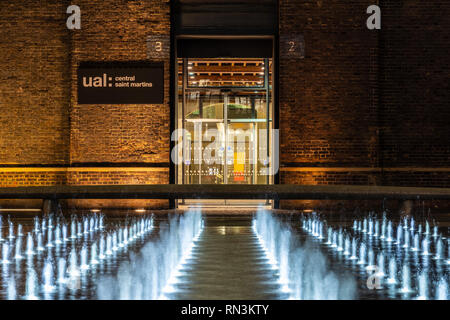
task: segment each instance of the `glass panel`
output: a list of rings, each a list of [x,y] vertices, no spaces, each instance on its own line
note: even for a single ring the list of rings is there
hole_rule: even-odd
[[[266,119],[267,109],[266,98],[265,91],[255,91],[254,93],[242,92],[229,93],[228,98],[228,119],[234,120],[239,119]]]
[[[190,159],[185,164],[185,183],[190,184],[220,184],[224,183],[224,152],[225,148],[224,133],[224,126],[223,122],[194,121],[186,123],[186,129],[188,133],[186,138],[190,147],[190,154],[186,156]]]
[[[228,184],[252,184],[256,182],[254,179],[255,164],[257,159],[256,137],[255,126],[253,123],[229,123],[227,132],[228,136],[227,155],[228,164],[227,169],[227,180]]]
[[[273,182],[273,177],[267,175],[271,157],[271,140],[269,132],[272,127],[271,72],[266,71],[264,61],[271,69],[271,60],[255,59],[197,59],[193,60],[179,59],[179,89],[178,128],[185,128],[187,133],[185,138],[189,149],[184,157],[186,161],[178,166],[178,183],[195,184],[264,184]],[[267,80],[269,87],[269,93],[264,87],[264,78],[265,74],[270,76]],[[252,87],[262,84],[262,88]],[[258,76],[254,79],[249,75]],[[266,104],[269,97],[269,106]],[[199,82],[203,79],[208,81]],[[262,83],[259,77],[262,76]]]
[[[186,120],[199,119],[223,119],[223,110],[224,98],[219,89],[214,91],[188,91],[186,94]]]

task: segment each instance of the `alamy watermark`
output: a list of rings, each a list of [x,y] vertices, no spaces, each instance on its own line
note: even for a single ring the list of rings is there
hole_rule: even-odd
[[[194,130],[178,129],[173,132],[170,139],[176,143],[171,152],[171,159],[174,164],[179,165],[183,164],[188,165],[195,164],[220,165],[226,163],[229,165],[243,165],[248,164],[253,165],[257,164],[261,167],[258,172],[261,175],[272,175],[277,173],[279,169],[279,129],[271,129],[269,133],[266,129],[253,130],[235,129],[229,128],[225,134],[224,130],[212,129],[202,130],[201,126],[194,126]]]
[[[71,15],[67,18],[66,24],[68,29],[71,30],[77,29],[77,30],[81,29],[81,11],[79,6],[75,5],[69,5],[71,6],[67,7],[66,13]]]
[[[375,266],[370,266],[369,270],[370,269],[373,270],[373,271],[367,279],[366,284],[368,289],[373,290],[377,290],[382,289],[381,283],[381,279],[383,276],[380,271],[378,267],[379,266],[373,265]]]
[[[66,24],[68,29],[73,30],[77,30],[81,29],[81,11],[79,6],[75,5],[71,5],[67,7],[66,13],[71,15],[67,19]],[[369,30],[381,29],[381,8],[377,5],[372,5],[367,8],[366,13],[371,14],[367,20],[366,25]],[[158,41],[156,45],[158,48],[162,48],[162,42]]]

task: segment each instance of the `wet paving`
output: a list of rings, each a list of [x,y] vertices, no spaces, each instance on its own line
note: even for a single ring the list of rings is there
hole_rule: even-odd
[[[167,296],[171,299],[192,299],[196,300],[207,299],[225,299],[229,300],[252,299],[258,300],[269,299],[279,299],[288,298],[280,292],[277,271],[273,270],[251,226],[252,216],[235,216],[229,217],[207,216],[205,220],[205,226],[192,252],[192,257],[181,271],[185,275],[180,277],[175,292]]]

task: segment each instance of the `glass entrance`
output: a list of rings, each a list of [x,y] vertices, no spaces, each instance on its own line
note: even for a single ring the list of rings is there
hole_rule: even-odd
[[[272,152],[271,133],[273,126],[271,71],[272,66],[271,59],[179,59],[179,65],[177,123],[177,135],[171,138],[176,141],[178,147],[172,157],[176,156],[176,183],[181,184],[273,184],[273,174],[270,167]]]

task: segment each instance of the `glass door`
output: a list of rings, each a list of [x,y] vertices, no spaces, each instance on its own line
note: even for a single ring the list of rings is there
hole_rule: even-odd
[[[179,72],[178,119],[177,126],[180,132],[175,140],[183,145],[176,154],[178,158],[176,170],[176,182],[183,184],[273,184],[273,176],[269,171],[271,155],[271,142],[270,135],[272,127],[271,77],[268,69],[272,68],[270,59],[179,59]]]

